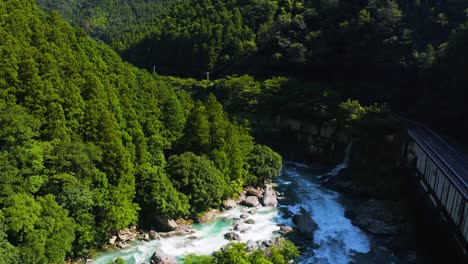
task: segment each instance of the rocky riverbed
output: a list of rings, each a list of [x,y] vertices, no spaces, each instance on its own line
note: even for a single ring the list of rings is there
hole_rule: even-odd
[[[107,264],[117,257],[123,257],[129,264],[140,263],[168,263],[179,262],[186,254],[209,254],[234,241],[246,243],[250,249],[266,247],[274,244],[276,238],[285,235],[300,247],[301,255],[297,262],[306,264],[315,263],[343,264],[354,263],[358,264],[379,263],[414,263],[415,258],[410,249],[394,247],[396,238],[406,231],[407,226],[396,214],[389,210],[385,201],[379,201],[347,194],[343,195],[331,186],[324,186],[323,176],[336,171],[318,164],[302,164],[287,162],[282,173],[275,184],[267,185],[260,189],[248,188],[241,193],[238,199],[225,200],[220,210],[211,210],[192,222],[179,220],[159,220],[157,224],[173,229],[165,232],[148,231],[144,232],[129,228],[140,234],[131,241],[122,241],[117,232],[114,243],[124,242],[130,245],[123,249],[113,248],[98,255],[94,263],[99,264]],[[133,237],[123,230],[121,237]]]
[[[144,231],[132,227],[117,231],[109,240],[109,249],[105,252],[98,254],[94,261],[89,259],[89,263],[106,264],[118,257],[125,259],[129,263],[175,263],[188,254],[210,254],[233,241],[247,243],[250,250],[271,246],[277,238],[284,234],[292,232],[294,228],[278,223],[275,219],[279,217],[277,208],[278,202],[278,194],[275,190],[273,184],[268,184],[260,188],[248,187],[240,194],[239,198],[226,200],[220,210],[214,209],[210,210],[193,221],[189,221],[181,219],[157,219],[154,230]],[[163,232],[155,230],[164,230]]]

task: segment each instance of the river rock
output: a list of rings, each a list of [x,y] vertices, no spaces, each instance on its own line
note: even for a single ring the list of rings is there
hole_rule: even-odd
[[[397,220],[395,216],[390,212],[392,211],[387,210],[386,202],[379,200],[371,199],[359,205],[354,211],[355,216],[368,216],[374,219],[380,220],[386,222],[391,222]]]
[[[242,219],[246,219],[250,216],[247,214],[241,214],[240,217]]]
[[[257,213],[258,211],[256,209],[252,209],[247,212],[252,215],[253,215]]]
[[[240,237],[239,234],[238,234],[234,232],[229,232],[224,235],[224,238],[230,241],[240,241]]]
[[[274,243],[270,240],[266,240],[262,242],[263,245],[267,247],[271,247],[273,244]]]
[[[116,245],[118,248],[124,249],[130,246],[130,245],[125,242],[117,242]]]
[[[177,223],[172,219],[168,219],[160,217],[156,218],[156,219],[159,224],[159,228],[164,231],[173,231],[177,229],[178,227]]]
[[[400,227],[389,224],[380,220],[369,218],[364,217],[356,219],[356,220],[352,223],[359,227],[373,234],[380,235],[393,235],[398,233],[399,232],[399,228]]]
[[[148,234],[149,238],[149,239],[154,240],[160,240],[161,238],[161,236],[156,231],[152,230],[150,230]]]
[[[237,206],[237,202],[233,199],[228,199],[223,202],[223,208],[226,208],[224,209],[229,210],[235,208]]]
[[[285,234],[293,232],[293,228],[289,226],[280,226],[280,231]]]
[[[255,220],[251,219],[248,219],[244,222],[247,224],[255,224]]]
[[[242,233],[243,233],[249,230],[251,228],[244,223],[240,221],[238,221],[233,225],[233,229]]]
[[[181,236],[189,235],[195,233],[195,230],[191,228],[188,228],[184,229],[179,229],[174,231],[166,232],[162,232],[158,234],[163,238],[168,238],[172,237]]]
[[[119,230],[117,235],[119,240],[124,242],[126,241],[135,239],[138,235],[136,233],[132,233],[128,228],[123,229]],[[135,232],[136,232],[136,227],[135,230],[134,228]]]
[[[193,225],[193,220],[189,219],[179,218],[175,220],[176,224],[178,225],[178,229],[182,229],[181,228],[185,229],[191,227],[192,223]]]
[[[242,204],[248,207],[256,207],[260,205],[260,204],[257,197],[255,196],[247,196],[242,202]]]
[[[127,234],[119,234],[118,237],[120,241],[127,241],[135,239],[137,236],[137,234],[135,233],[129,233]]]
[[[150,259],[150,264],[177,264],[177,262],[174,256],[169,255],[161,253],[162,252],[154,252]]]
[[[252,240],[248,240],[247,243],[247,249],[246,247],[247,252],[249,252],[253,251],[258,248],[258,246],[256,242]]]
[[[128,228],[124,228],[117,231],[118,235],[126,234],[130,233],[130,230]]]
[[[262,198],[263,196],[262,191],[254,188],[252,187],[250,187],[246,189],[246,192],[247,196],[256,196],[258,198]]]
[[[114,245],[117,239],[117,236],[112,236],[109,240],[109,244],[112,245]]]
[[[222,217],[223,222],[224,221],[227,221],[239,219],[240,218],[238,218],[234,215],[229,215]]]
[[[293,221],[294,223],[302,233],[306,234],[309,238],[312,238],[315,231],[318,227],[318,224],[314,221],[310,215],[305,209],[301,207],[301,211],[300,214],[297,214],[293,216]]]
[[[390,210],[386,209],[386,202],[384,201],[375,200],[371,199],[363,203],[359,206],[350,210],[346,213],[351,219],[353,224],[373,234],[380,235],[394,235],[400,232],[400,228],[397,217],[392,214]]]
[[[213,221],[220,213],[220,211],[216,209],[211,209],[209,210],[201,215],[201,216],[197,218],[197,221],[200,223],[208,223]]]
[[[264,190],[263,195],[262,204],[265,206],[272,207],[276,207],[278,203],[277,199],[276,198],[277,196],[274,190],[273,189],[272,185],[267,184],[266,186],[265,184],[265,192]]]

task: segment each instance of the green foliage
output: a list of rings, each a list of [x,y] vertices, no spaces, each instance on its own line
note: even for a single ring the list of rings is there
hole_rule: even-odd
[[[53,195],[49,194],[43,197],[39,197],[35,200],[29,195],[19,193],[8,197],[2,201],[2,214],[5,218],[1,219],[4,224],[4,228],[8,235],[9,240],[19,249],[19,258],[22,263],[59,263],[63,261],[66,254],[71,251],[75,226],[74,220],[68,217],[68,212],[56,203]],[[6,257],[13,258],[16,253],[14,248],[12,255]],[[7,242],[4,246],[11,247]]]
[[[271,249],[269,260],[273,263],[276,264],[284,264],[289,263],[289,261],[298,257],[300,253],[298,249],[291,241],[284,239],[280,239],[279,241],[279,245],[272,248]]]
[[[184,256],[183,262],[186,264],[212,264],[216,263],[214,257],[210,256],[201,256],[193,255],[189,255],[185,257]]]
[[[232,264],[236,263],[241,264],[249,264],[249,256],[246,250],[246,244],[238,243],[231,243],[222,250],[215,253],[214,256],[216,260],[216,263],[225,264]]]
[[[183,262],[187,264],[235,264],[239,263],[250,264],[284,264],[289,263],[299,256],[299,251],[292,242],[284,239],[279,239],[277,243],[271,247],[263,250],[255,250],[248,253],[246,244],[240,243],[230,243],[221,250],[215,253],[211,256],[200,256],[190,255],[184,258]]]
[[[113,263],[118,264],[125,264],[126,263],[125,260],[119,257],[115,259]]]
[[[0,3],[0,115],[0,241],[0,263],[61,263],[67,257],[76,258],[89,255],[106,240],[107,236],[116,230],[132,224],[150,225],[156,217],[178,217],[198,214],[210,207],[218,206],[224,198],[234,195],[239,190],[248,174],[248,156],[255,146],[247,124],[230,118],[212,94],[196,102],[190,94],[180,89],[181,85],[196,85],[198,89],[208,87],[210,83],[156,76],[125,63],[116,53],[104,44],[94,41],[82,30],[71,28],[55,11],[48,15],[39,10],[33,0],[7,0]],[[105,33],[115,25],[121,25],[143,16],[151,20],[155,15],[150,9],[163,4],[150,2],[121,3],[117,1],[92,2],[74,1],[37,1],[48,10],[58,8],[63,15],[77,15],[72,20],[94,35],[121,47],[127,46],[113,33]],[[220,54],[231,50],[237,54],[243,54],[253,48],[251,31],[247,27],[233,33],[241,24],[239,11],[228,12],[224,5],[213,5],[226,11],[226,16],[220,16],[218,26],[209,28],[207,42],[220,41],[221,49],[200,47],[200,54],[209,54],[209,59],[201,63],[209,68],[224,60]],[[224,41],[224,33],[243,37],[244,41],[238,43],[233,36]],[[205,20],[200,20],[193,32],[206,25]],[[205,10],[204,2],[200,1],[196,12]],[[121,10],[121,15],[111,14],[109,10]],[[223,31],[224,24],[231,24],[227,33]],[[187,34],[181,31],[179,40],[187,38]],[[174,6],[183,7],[188,3],[181,3]]]
[[[154,218],[158,216],[173,217],[177,217],[186,216],[188,213],[189,205],[187,197],[176,189],[171,181],[162,169],[157,167],[148,167],[141,168],[142,172],[141,177],[141,184],[139,184],[141,190],[138,191],[142,193],[141,198],[143,200],[139,203],[143,205],[143,209],[148,211],[143,212],[143,216],[148,223],[154,222]]]
[[[212,207],[216,207],[220,205],[227,192],[230,187],[226,178],[215,166],[213,162],[202,156],[197,156],[191,152],[187,152],[177,156],[173,156],[169,159],[167,169],[168,173],[174,182],[174,186],[188,197],[192,213],[202,212]]]
[[[366,113],[366,109],[362,106],[360,105],[359,101],[355,100],[347,99],[347,100],[339,104],[339,106],[338,106],[342,116],[342,120],[349,125],[353,121],[361,119],[364,114]]]
[[[0,212],[0,263],[9,263],[14,264],[19,263],[19,249],[14,246],[7,240],[7,235],[5,232],[5,228],[4,219],[1,209]]]
[[[249,156],[248,162],[250,166],[250,172],[252,175],[256,175],[255,181],[250,184],[258,185],[262,185],[263,183],[270,182],[280,173],[282,166],[282,160],[281,156],[272,150],[268,146],[260,145],[256,145],[253,150]]]
[[[208,70],[214,76],[233,75],[222,82],[234,82],[219,85],[225,95],[216,94],[229,112],[246,110],[256,112],[266,90],[259,91],[255,79],[248,80],[246,73],[261,79],[276,75],[293,77],[309,82],[332,84],[346,98],[358,99],[369,104],[376,101],[390,103],[393,109],[439,127],[448,127],[447,132],[465,142],[461,130],[452,125],[463,121],[458,113],[464,93],[459,90],[463,83],[464,67],[459,62],[467,46],[460,41],[466,19],[467,4],[460,1],[436,1],[368,0],[351,2],[307,0],[285,1],[252,0],[244,1],[236,0],[222,1],[218,0],[136,1],[64,1],[39,0],[39,4],[47,11],[58,9],[61,15],[93,36],[106,42],[136,65],[152,70],[154,65],[158,73],[202,78]],[[25,57],[6,61],[1,65],[22,65],[18,75],[10,71],[5,73],[8,78],[26,80],[23,93],[26,99],[37,98],[41,103],[30,102],[31,111],[39,121],[50,108],[54,113],[47,115],[50,121],[42,133],[51,136],[67,137],[67,127],[76,127],[77,123],[71,116],[83,118],[83,106],[63,109],[65,105],[46,97],[45,91],[53,90],[54,82],[39,85],[36,81],[42,73],[37,66],[41,59]],[[301,101],[273,109],[279,112],[304,113],[318,119],[328,119],[330,110],[326,103],[312,107]],[[286,97],[294,96],[294,90],[274,95],[274,101],[286,101]],[[207,88],[211,82],[200,82],[193,86]],[[150,144],[168,145],[162,138]],[[66,85],[68,94],[78,87]],[[167,138],[178,138],[176,132]],[[58,21],[56,13],[50,21]],[[308,94],[303,94],[303,98],[313,98]],[[193,81],[184,80],[186,86]],[[34,49],[25,54],[34,54]],[[232,97],[232,91],[239,94]],[[18,19],[15,23],[25,22]]]

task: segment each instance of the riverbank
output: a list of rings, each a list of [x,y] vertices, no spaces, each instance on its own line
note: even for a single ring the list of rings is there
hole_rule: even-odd
[[[149,263],[155,252],[162,256],[167,255],[180,262],[183,257],[190,254],[208,255],[235,241],[248,244],[248,250],[265,249],[275,244],[275,240],[293,229],[280,224],[275,220],[279,217],[277,208],[278,200],[285,199],[276,192],[273,184],[267,184],[261,188],[247,187],[237,198],[224,201],[223,206],[220,210],[213,209],[190,221],[180,219],[176,220],[166,219],[165,231],[170,227],[174,230],[159,233],[155,230],[139,230],[135,227],[117,231],[110,239],[108,248],[104,251],[97,254],[87,263],[102,264],[107,264],[118,257],[123,258],[127,264],[138,263]]]

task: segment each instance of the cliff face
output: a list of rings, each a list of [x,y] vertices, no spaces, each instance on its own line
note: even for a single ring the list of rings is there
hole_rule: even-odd
[[[296,160],[310,159],[328,163],[338,163],[342,161],[344,157],[344,151],[350,139],[350,133],[346,129],[338,128],[335,124],[328,122],[301,120],[279,116],[264,116],[257,115],[248,117],[252,124],[252,133],[259,142],[266,143],[279,151],[288,159],[292,158]]]

